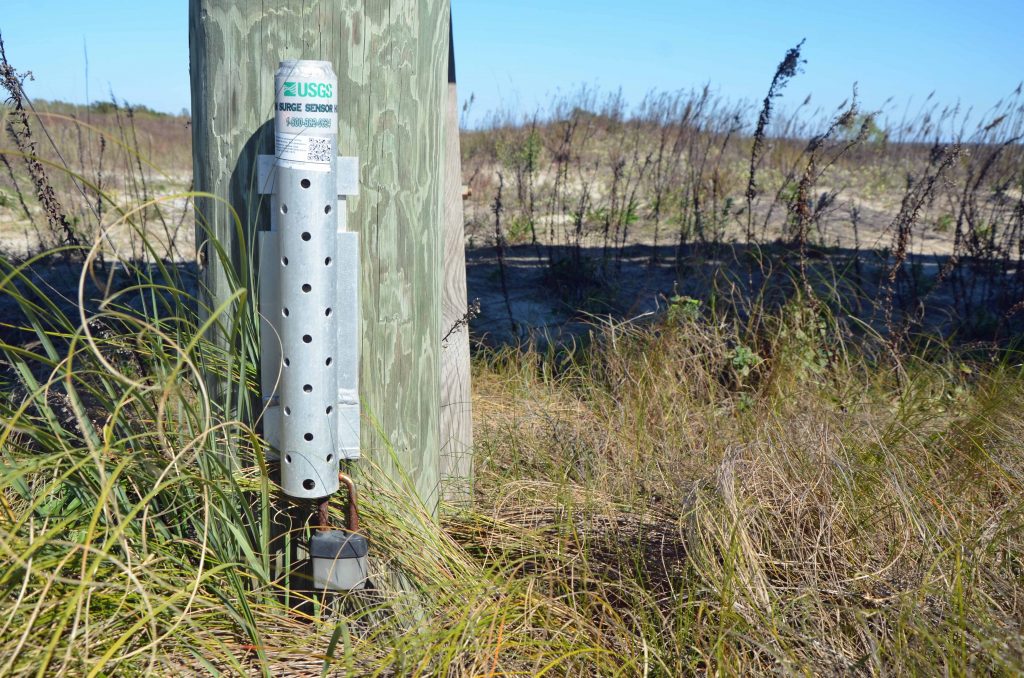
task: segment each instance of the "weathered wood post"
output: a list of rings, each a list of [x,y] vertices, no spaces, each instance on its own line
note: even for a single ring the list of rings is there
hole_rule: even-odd
[[[227,199],[242,219],[240,237],[227,206],[212,200],[197,200],[197,214],[238,265],[243,253],[254,251],[256,230],[267,229],[269,200],[257,193],[256,155],[273,152],[274,73],[282,59],[330,60],[338,76],[339,153],[361,158],[360,195],[347,200],[349,228],[360,232],[362,334],[360,376],[364,409],[362,455],[396,478],[409,478],[417,495],[434,512],[439,498],[440,450],[441,309],[444,183],[444,75],[448,61],[448,0],[280,0],[271,4],[249,0],[190,0],[190,38],[195,188]],[[228,293],[228,273],[208,251],[205,257],[204,290],[213,307]],[[197,227],[200,241],[206,233]]]
[[[471,498],[472,456],[472,426],[469,329],[463,320],[467,311],[466,267],[465,262],[463,197],[459,129],[459,117],[453,32],[449,23],[448,84],[445,94],[446,129],[444,179],[444,277],[442,303],[442,331],[445,336],[442,346],[441,381],[441,474],[445,500],[457,504],[467,504]]]

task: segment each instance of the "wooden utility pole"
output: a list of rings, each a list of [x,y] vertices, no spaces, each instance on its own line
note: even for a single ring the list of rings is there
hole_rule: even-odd
[[[448,52],[449,0],[279,0],[269,3],[246,0],[190,0],[190,39],[195,189],[226,199],[242,220],[239,238],[228,206],[213,200],[197,200],[197,219],[206,224],[237,265],[255,250],[255,231],[267,228],[269,201],[257,194],[256,155],[273,153],[274,74],[281,59],[330,60],[338,77],[339,154],[360,157],[360,195],[348,200],[348,228],[360,232],[362,333],[360,373],[363,406],[362,455],[396,478],[407,478],[430,510],[436,510],[440,481],[440,444],[441,314],[444,164],[445,80]],[[207,249],[203,289],[213,308],[228,294],[228,272]],[[200,242],[206,238],[206,230],[196,227]]]
[[[467,297],[464,240],[464,221],[458,103],[453,32],[449,22],[448,86],[445,95],[446,132],[444,178],[444,275],[442,303],[442,331],[445,336],[442,346],[441,379],[441,475],[445,499],[455,504],[468,504],[471,498],[472,456],[472,422],[469,335],[467,320]]]

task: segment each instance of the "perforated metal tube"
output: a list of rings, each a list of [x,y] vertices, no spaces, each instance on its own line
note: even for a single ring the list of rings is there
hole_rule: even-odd
[[[276,322],[281,338],[281,376],[277,391],[281,413],[279,433],[282,490],[293,498],[321,498],[338,491],[337,361],[336,286],[337,227],[336,79],[328,62],[282,62],[276,78],[275,159],[271,208],[276,229],[278,262],[263,262],[263,268],[277,267],[280,310]]]
[[[347,232],[345,196],[358,195],[359,171],[357,158],[336,156],[336,81],[327,62],[285,61],[276,75],[275,156],[258,156],[257,175],[259,192],[271,195],[271,230],[259,235],[262,386],[264,404],[263,431],[270,448],[267,459],[280,459],[282,490],[295,498],[320,498],[336,491],[339,459],[359,459],[359,235]]]

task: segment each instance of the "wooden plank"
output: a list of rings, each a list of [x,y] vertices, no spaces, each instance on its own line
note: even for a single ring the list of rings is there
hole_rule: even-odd
[[[473,448],[471,393],[471,377],[468,326],[463,325],[452,331],[465,315],[468,307],[465,266],[463,196],[459,131],[459,112],[456,79],[453,32],[449,21],[448,83],[445,99],[444,231],[444,277],[442,295],[442,333],[448,337],[442,344],[441,367],[441,478],[445,501],[457,504],[468,504],[471,500]]]
[[[441,0],[280,0],[271,4],[248,0],[190,0],[190,31],[195,189],[227,198],[241,218],[243,237],[237,239],[229,208],[212,200],[197,200],[197,214],[232,254],[233,267],[255,246],[254,232],[267,224],[267,202],[256,191],[256,155],[273,151],[272,132],[273,74],[282,58],[331,60],[339,80],[339,153],[361,157],[361,194],[347,201],[349,227],[361,233],[362,338],[360,371],[364,412],[362,441],[363,455],[396,478],[407,478],[427,506],[435,510],[439,492],[439,451],[442,212],[443,113],[441,108],[448,43],[448,2]],[[205,278],[209,295],[216,301],[228,293],[226,271],[207,252]]]

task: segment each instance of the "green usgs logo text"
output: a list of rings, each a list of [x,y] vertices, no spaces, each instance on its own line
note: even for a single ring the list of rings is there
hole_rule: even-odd
[[[283,88],[283,96],[289,97],[331,98],[333,94],[333,84],[323,83],[285,81]]]

